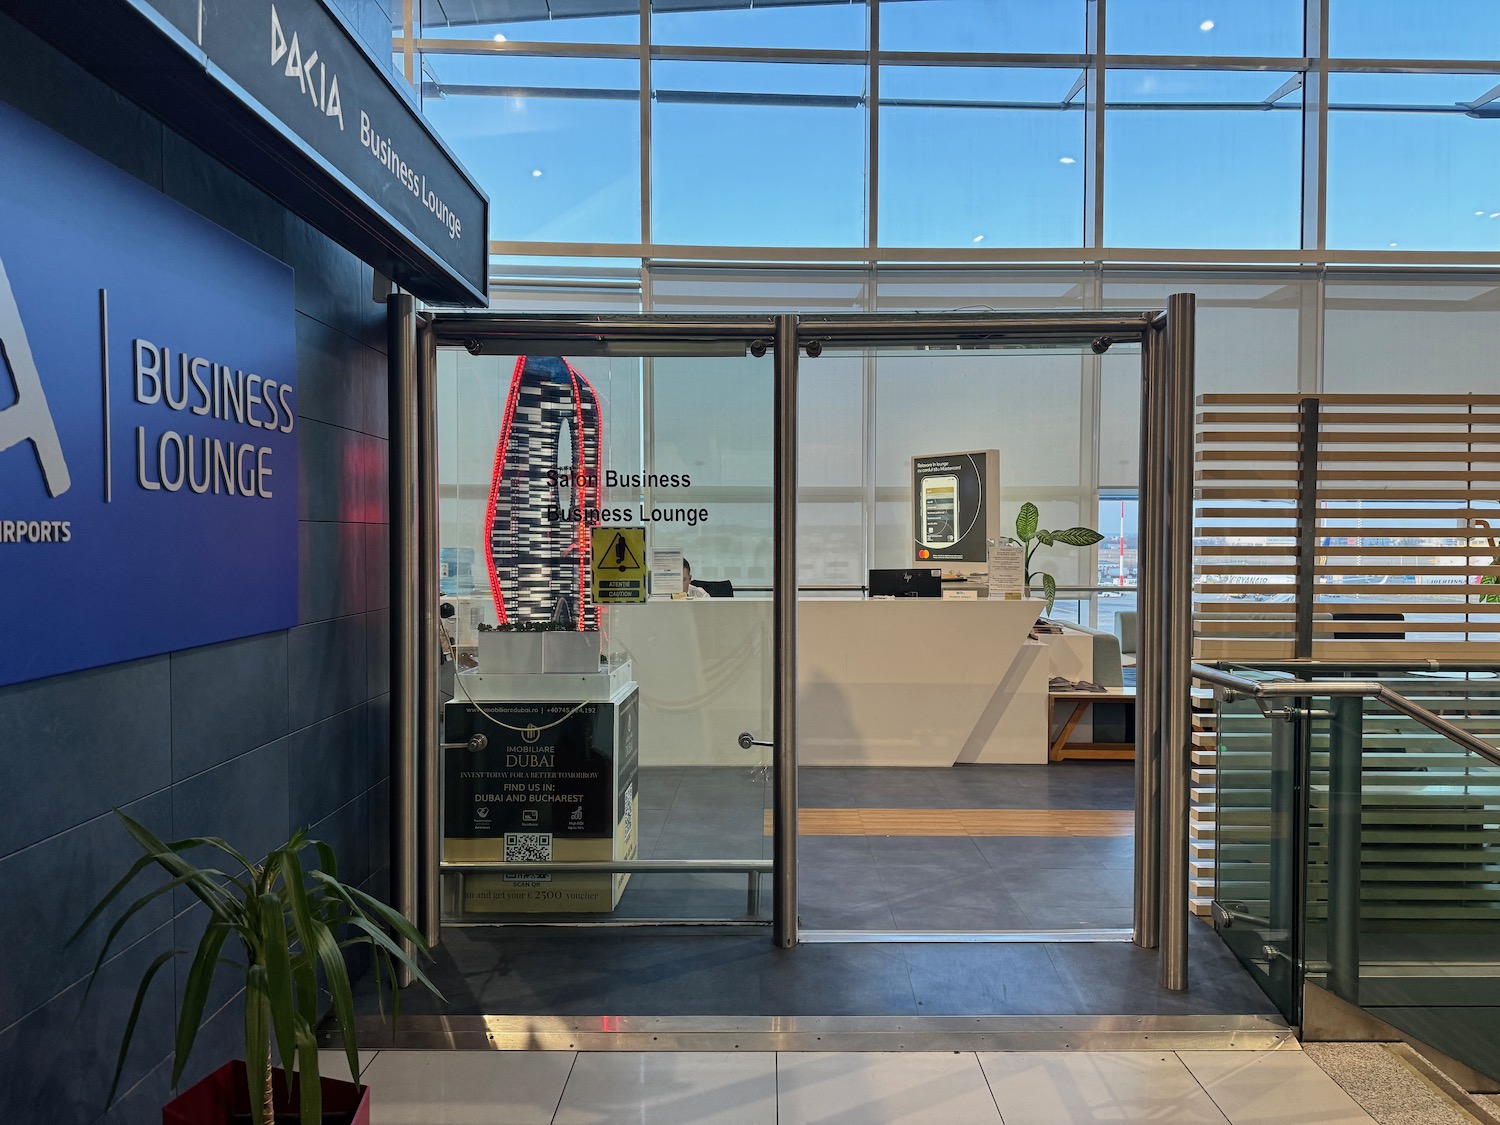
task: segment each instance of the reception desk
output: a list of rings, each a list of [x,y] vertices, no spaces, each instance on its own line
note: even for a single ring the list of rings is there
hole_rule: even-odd
[[[858,601],[803,601],[799,607],[798,678],[799,682],[798,747],[804,765],[945,766],[960,762],[1046,762],[1046,695],[1049,670],[1047,647],[1026,637],[1044,603],[1006,600],[947,601],[930,598]]]
[[[798,747],[802,765],[945,766],[961,762],[1043,763],[1048,759],[1047,681],[1054,672],[1048,644],[1026,639],[1044,604],[1038,601],[907,599],[878,600],[804,599],[799,603],[798,684]],[[632,659],[641,699],[641,765],[759,765],[767,759],[766,748],[740,749],[736,738],[744,730],[765,741],[772,736],[772,602],[745,598],[650,603],[612,608],[606,618],[607,648]]]

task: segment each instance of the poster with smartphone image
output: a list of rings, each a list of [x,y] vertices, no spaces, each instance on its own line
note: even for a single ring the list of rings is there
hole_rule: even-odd
[[[988,563],[987,540],[998,537],[998,450],[980,450],[912,457],[913,533],[913,560],[919,563],[960,565],[950,568],[960,572],[982,572]]]

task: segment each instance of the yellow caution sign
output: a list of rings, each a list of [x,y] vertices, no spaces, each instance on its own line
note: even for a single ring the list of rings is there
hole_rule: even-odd
[[[592,596],[596,604],[625,604],[646,602],[648,568],[645,562],[645,529],[641,527],[596,527],[592,533]]]

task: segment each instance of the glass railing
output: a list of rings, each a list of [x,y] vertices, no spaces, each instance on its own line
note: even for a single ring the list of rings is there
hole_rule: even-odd
[[[1258,688],[1221,695],[1217,711],[1215,921],[1223,939],[1292,1023],[1302,1023],[1303,984],[1316,986],[1485,1074],[1500,1077],[1500,754],[1491,747],[1500,734],[1500,678],[1494,670],[1465,666],[1407,670],[1367,666],[1230,670]],[[1308,680],[1307,695],[1298,694],[1294,679]]]

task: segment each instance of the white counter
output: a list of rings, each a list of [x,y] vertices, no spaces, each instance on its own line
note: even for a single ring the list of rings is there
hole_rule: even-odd
[[[948,765],[958,762],[1046,762],[1046,684],[1051,674],[1048,648],[1025,638],[1043,605],[1035,601],[908,599],[878,600],[803,599],[799,604],[799,754],[803,765]],[[741,730],[768,741],[772,733],[772,604],[769,600],[713,599],[613,607],[606,616],[607,643],[632,659],[641,699],[641,761],[644,766],[761,764],[768,758],[765,748],[742,751],[736,741]]]
[[[1048,649],[1026,637],[1043,605],[1039,601],[895,599],[860,601],[803,601],[799,607],[798,681],[798,749],[803,765],[947,766],[959,762],[1046,762]]]

